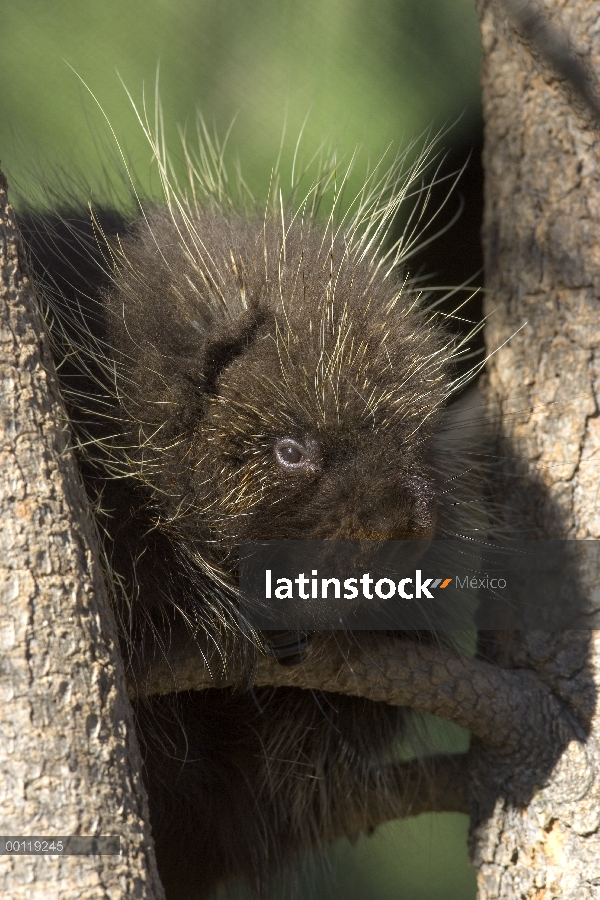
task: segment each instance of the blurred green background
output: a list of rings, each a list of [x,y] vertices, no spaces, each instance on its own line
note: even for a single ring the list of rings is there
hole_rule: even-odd
[[[476,893],[476,874],[468,863],[467,847],[468,817],[459,813],[424,814],[414,819],[391,822],[377,829],[371,837],[362,836],[354,843],[342,839],[323,854],[305,856],[281,877],[270,893],[268,900],[474,900]],[[408,726],[413,737],[400,748],[399,757],[408,759],[418,747],[432,753],[466,752],[469,744],[469,735],[464,729],[423,714]],[[220,892],[218,900],[251,900],[251,896],[246,890],[234,887]],[[426,766],[422,777],[427,778]]]
[[[265,192],[286,119],[288,137],[283,156],[288,162],[304,120],[308,116],[303,144],[309,150],[330,138],[347,157],[359,143],[365,157],[376,160],[390,143],[395,147],[433,125],[433,129],[454,125],[444,145],[468,144],[479,121],[479,47],[473,0],[184,0],[2,0],[0,19],[4,40],[1,58],[0,129],[2,164],[23,189],[35,163],[53,161],[83,169],[91,181],[100,172],[103,162],[96,144],[109,141],[106,124],[71,66],[96,96],[143,182],[149,174],[149,150],[119,79],[119,75],[139,105],[144,84],[152,108],[157,65],[160,61],[160,91],[165,111],[168,145],[177,150],[176,124],[193,124],[195,108],[223,135],[235,117],[231,144],[241,156],[245,178],[259,196]]]
[[[391,143],[394,149],[431,127],[434,131],[452,126],[441,143],[449,152],[447,167],[456,168],[473,156],[457,192],[464,195],[465,210],[457,226],[418,261],[440,283],[457,283],[474,274],[480,264],[478,233],[481,213],[479,43],[473,0],[123,0],[1,0],[0,25],[3,40],[0,58],[0,160],[16,195],[32,196],[34,180],[58,166],[66,173],[82,172],[91,186],[109,179],[116,158],[112,136],[97,106],[77,75],[86,83],[104,110],[144,189],[155,190],[149,150],[119,76],[139,105],[144,90],[152,108],[157,67],[160,61],[160,92],[165,114],[167,144],[178,154],[177,124],[193,128],[196,108],[222,136],[235,118],[230,140],[232,157],[239,156],[246,181],[257,198],[264,197],[286,123],[281,169],[288,171],[296,140],[306,118],[302,144],[308,155],[327,140],[347,159],[359,144],[363,161],[376,161]],[[381,900],[467,900],[475,896],[475,877],[466,860],[467,817],[441,814],[389,825],[354,845],[340,841],[321,865],[302,864],[301,900],[335,898]],[[429,727],[431,749],[465,749],[468,736],[442,724]],[[273,900],[289,896],[284,880],[273,892]]]

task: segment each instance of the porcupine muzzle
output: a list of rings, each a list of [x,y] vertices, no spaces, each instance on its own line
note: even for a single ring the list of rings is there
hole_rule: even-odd
[[[356,553],[353,557],[353,562],[365,569],[373,556],[374,550],[387,540],[407,540],[411,542],[406,548],[403,561],[404,565],[415,565],[430,545],[435,529],[435,517],[434,504],[421,502],[418,506],[420,515],[408,524],[404,519],[401,531],[390,527],[390,518],[386,517],[385,503],[373,522],[366,525],[359,521],[361,517],[353,517],[353,527],[348,527],[348,523],[341,523],[344,539],[356,542]],[[269,632],[266,641],[269,655],[273,656],[283,666],[294,666],[302,662],[307,648],[313,639],[314,631],[282,630]],[[332,528],[327,528],[327,532],[331,533]]]

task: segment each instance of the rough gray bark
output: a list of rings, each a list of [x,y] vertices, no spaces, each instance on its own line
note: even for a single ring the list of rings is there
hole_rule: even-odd
[[[120,835],[122,856],[0,856],[0,895],[13,900],[60,898],[162,898],[147,819],[147,803],[141,779],[141,764],[114,626],[95,550],[95,534],[88,518],[85,498],[68,444],[68,429],[56,389],[53,367],[39,318],[4,180],[0,174],[0,560],[0,832],[12,836]]]
[[[533,0],[499,0],[506,10],[523,38],[531,44],[558,76],[565,79],[569,86],[584,102],[600,124],[600,100],[598,78],[594,72],[571,45],[570,36],[561,23],[552,22],[545,9]]]
[[[486,337],[489,350],[512,340],[489,361],[486,395],[501,424],[495,488],[503,497],[507,529],[535,537],[599,539],[600,379],[600,259],[598,239],[600,215],[600,157],[597,124],[590,109],[514,29],[500,3],[478,0],[484,51],[483,85],[485,128],[486,209],[483,238],[486,257],[486,312],[490,315]],[[479,869],[479,900],[526,898],[589,898],[598,896],[600,880],[600,721],[596,708],[596,694],[600,676],[600,634],[582,631],[552,635],[533,632],[500,636],[485,647],[487,656],[503,667],[533,669],[585,730],[580,740],[558,740],[542,766],[538,758],[478,744],[473,748],[472,799],[474,807],[473,858]],[[571,50],[589,70],[600,71],[600,4],[589,0],[547,1],[539,7],[550,27],[570,36]],[[580,573],[580,591],[597,600],[598,566]]]

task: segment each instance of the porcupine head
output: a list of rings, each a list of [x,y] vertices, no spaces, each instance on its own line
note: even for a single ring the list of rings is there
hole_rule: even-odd
[[[271,215],[226,211],[215,206],[186,214],[152,208],[121,241],[107,303],[109,340],[116,358],[120,398],[132,464],[148,490],[154,518],[190,569],[219,571],[225,579],[235,565],[237,545],[252,540],[321,539],[372,540],[430,539],[436,531],[437,495],[430,441],[449,390],[448,339],[419,307],[415,291],[399,281],[397,271],[382,266],[361,240],[334,229],[325,229],[300,211],[287,210]]]
[[[327,164],[298,201],[299,190],[292,174],[292,200],[240,207],[223,190],[214,172],[189,171],[189,192],[172,186],[158,140],[149,135],[164,187],[164,204],[140,203],[135,222],[116,217],[105,231],[102,210],[93,209],[94,239],[68,238],[74,260],[101,246],[100,295],[92,316],[104,320],[101,343],[59,347],[58,358],[86,358],[100,377],[82,391],[108,398],[108,416],[99,399],[91,400],[92,440],[82,420],[81,390],[69,391],[68,376],[62,382],[79,439],[87,488],[107,515],[102,524],[112,540],[105,542],[109,565],[125,585],[122,633],[135,643],[132,624],[177,608],[200,628],[224,620],[237,601],[237,548],[243,542],[277,540],[426,541],[445,532],[440,496],[440,467],[433,440],[444,405],[458,384],[451,371],[458,344],[403,269],[406,253],[418,240],[418,226],[408,225],[395,243],[389,238],[397,212],[407,194],[427,194],[422,185],[435,154],[435,138],[400,155],[389,167],[377,166],[344,213]],[[98,296],[98,286],[76,290],[75,307],[85,306],[85,292]],[[69,293],[74,271],[64,279]]]

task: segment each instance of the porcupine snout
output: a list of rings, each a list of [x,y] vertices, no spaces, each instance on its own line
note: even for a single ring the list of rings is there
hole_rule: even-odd
[[[423,473],[410,475],[400,472],[396,473],[396,484],[385,479],[380,491],[377,489],[378,471],[361,472],[353,478],[343,474],[339,478],[338,489],[333,491],[324,490],[319,503],[323,508],[318,523],[312,530],[311,538],[324,540],[377,541],[409,540],[430,541],[434,536],[436,520],[436,497],[432,481]]]

